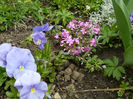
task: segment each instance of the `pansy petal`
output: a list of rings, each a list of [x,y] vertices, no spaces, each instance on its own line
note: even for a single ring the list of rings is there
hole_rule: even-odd
[[[25,64],[29,62],[33,62],[34,64],[35,61],[31,53],[28,49],[15,48],[11,48],[13,49],[8,53],[6,60],[7,60],[7,64],[6,69],[7,73],[11,78],[13,75],[13,74],[16,70],[17,68],[18,70],[19,66],[23,66]]]
[[[35,93],[32,94],[36,94],[39,98],[39,99],[43,99],[45,94],[44,93],[43,91],[37,90],[36,89]]]
[[[27,62],[25,65],[25,69],[28,70],[35,71],[36,72],[37,71],[37,67],[35,63],[31,62]]]
[[[34,85],[39,83],[41,78],[39,73],[32,71],[28,71],[24,73],[21,77],[17,79],[14,86],[29,86]]]
[[[41,82],[35,86],[36,89],[44,91],[48,91],[48,88],[47,83],[46,83],[43,81]]]
[[[35,26],[33,29],[33,33],[40,32],[42,31],[42,27],[40,26]]]
[[[0,66],[5,67],[6,67],[7,63],[6,61],[6,57],[8,53],[12,48],[11,44],[7,43],[3,43],[5,44],[1,44],[0,47]]]
[[[39,47],[42,51],[44,49],[44,45],[42,44],[40,44]]]
[[[42,99],[38,97],[38,95],[34,93],[31,93],[27,96],[27,99]],[[43,99],[43,98],[42,98]]]
[[[20,97],[24,97],[29,95],[31,90],[31,87],[27,87],[27,85],[25,88],[25,86],[21,89],[20,93]]]

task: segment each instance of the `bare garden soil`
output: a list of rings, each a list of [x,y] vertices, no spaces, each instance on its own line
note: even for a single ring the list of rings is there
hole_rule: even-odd
[[[108,91],[106,90],[102,91],[98,91],[98,89],[120,88],[119,86],[120,84],[120,80],[119,82],[114,79],[111,77],[109,78],[104,76],[104,75],[103,71],[96,72],[98,71],[92,73],[90,72],[82,66],[79,66],[71,61],[66,61],[66,63],[61,68],[57,68],[57,75],[54,83],[50,84],[52,87],[52,95],[53,99],[54,99],[57,97],[63,99],[117,99],[118,95],[117,96],[117,91]],[[33,52],[36,48],[37,50],[37,46],[34,44],[33,43],[26,46],[25,47],[24,42],[28,36],[32,34],[32,28],[36,25],[38,25],[32,20],[28,20],[27,25],[19,25],[16,30],[13,28],[9,29],[8,31],[2,32],[0,34],[0,44],[5,43],[10,43],[15,46],[23,48],[27,48],[31,50]],[[120,64],[122,64],[123,60],[123,48],[116,48],[118,49],[110,48],[105,48],[107,49],[102,49],[97,51],[97,55],[102,59],[103,59],[107,58],[112,59],[113,56],[115,56],[119,57]],[[133,74],[132,69],[126,68],[127,75],[123,75],[124,79],[121,79],[121,81],[124,80],[129,80],[126,78],[132,78],[133,80]],[[126,92],[123,98],[126,99],[133,99],[131,96],[132,91],[126,91]],[[57,50],[58,47],[54,48],[54,42],[53,44],[53,50]],[[90,90],[90,89],[94,89],[95,90]],[[132,85],[133,85],[133,84],[129,84]]]

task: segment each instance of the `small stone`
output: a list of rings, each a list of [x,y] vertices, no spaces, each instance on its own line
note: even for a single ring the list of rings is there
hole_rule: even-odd
[[[72,84],[76,83],[75,82],[75,80],[71,79]]]
[[[64,93],[61,97],[63,98],[61,99],[66,99],[67,95],[65,94]]]
[[[64,71],[59,72],[60,75],[63,75],[64,73]]]
[[[75,80],[77,80],[80,75],[80,73],[76,71],[73,71],[72,78]]]
[[[74,84],[69,84],[71,85],[66,86],[66,88],[68,91],[72,91],[76,89],[75,88]]]
[[[65,68],[62,66],[58,66],[57,69],[59,71],[61,71]]]
[[[68,60],[66,60],[63,65],[64,67],[68,67],[70,63]]]
[[[58,81],[60,80],[61,76],[59,75],[57,75],[56,78]]]
[[[72,72],[71,68],[68,67],[65,71],[65,75],[71,75],[72,73]]]
[[[74,64],[70,64],[69,66],[73,71],[75,67],[75,65]]]
[[[80,75],[78,79],[80,82],[84,77],[85,75],[81,73],[80,74]]]
[[[51,93],[54,93],[55,85],[52,85],[50,92],[51,90]]]
[[[70,81],[70,76],[69,75],[65,75],[65,81]]]
[[[61,95],[60,97],[59,93],[56,92],[54,96],[54,99],[61,99]]]

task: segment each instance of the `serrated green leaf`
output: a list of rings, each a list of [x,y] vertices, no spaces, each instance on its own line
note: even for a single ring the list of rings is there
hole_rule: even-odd
[[[113,67],[109,67],[108,70],[109,68],[108,77],[110,77],[112,75],[115,68]]]
[[[113,62],[115,66],[117,66],[119,62],[117,57],[115,56],[113,56]]]
[[[113,78],[116,78],[119,82],[121,75],[121,73],[117,70],[119,69],[115,69],[113,72]]]
[[[104,64],[106,64],[108,66],[114,66],[114,64],[110,59],[107,59],[103,60]]]
[[[120,67],[117,67],[118,71],[124,74],[126,73],[124,68],[122,66],[118,66]]]

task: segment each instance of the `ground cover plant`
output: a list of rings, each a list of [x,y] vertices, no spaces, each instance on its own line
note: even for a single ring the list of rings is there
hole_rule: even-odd
[[[133,99],[133,75],[132,71],[133,57],[132,49],[133,17],[133,0],[13,0],[1,0],[0,3],[0,98],[3,99],[106,99]]]

